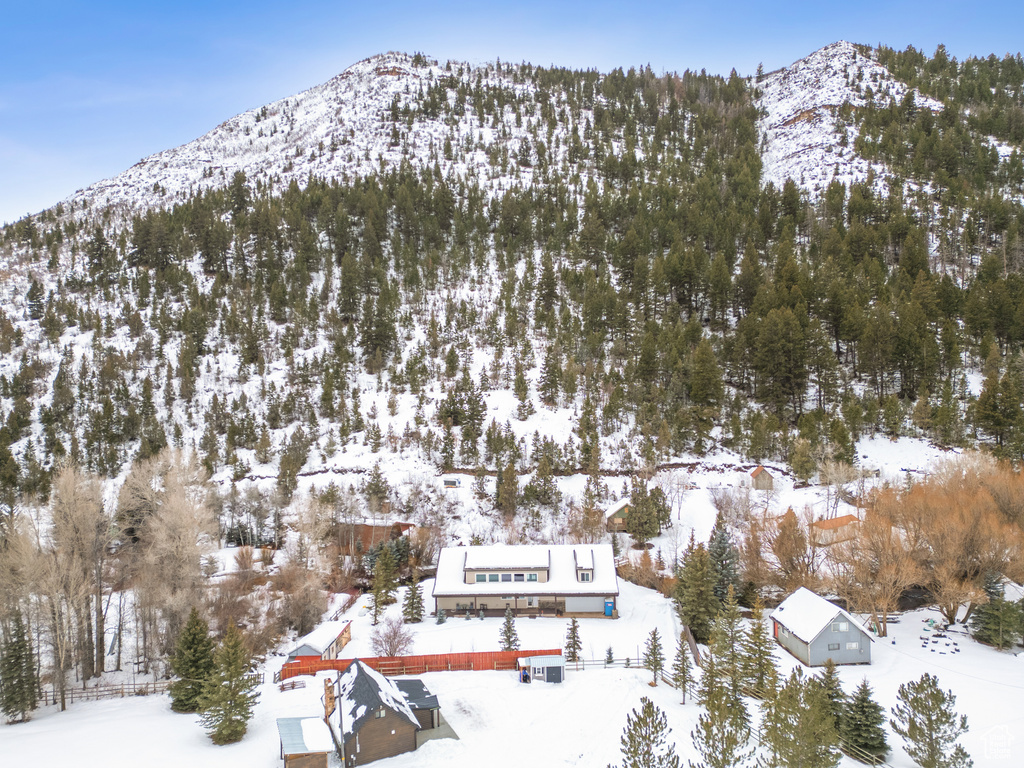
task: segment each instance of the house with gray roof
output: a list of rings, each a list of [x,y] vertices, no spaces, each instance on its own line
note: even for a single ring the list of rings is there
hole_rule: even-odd
[[[804,664],[810,667],[822,666],[830,659],[837,665],[852,664],[870,664],[872,636],[864,624],[846,611],[808,589],[801,587],[780,604],[771,615],[773,626],[773,635],[778,643]]]

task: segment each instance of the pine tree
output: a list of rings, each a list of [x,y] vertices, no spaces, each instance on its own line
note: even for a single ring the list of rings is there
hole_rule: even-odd
[[[503,651],[519,650],[519,639],[516,629],[514,616],[511,606],[506,608],[502,626],[500,631],[501,649]]]
[[[680,633],[677,643],[676,652],[671,672],[673,684],[681,691],[683,698],[682,704],[685,704],[688,691],[693,682],[693,671],[689,656],[690,650],[684,633]]]
[[[579,662],[582,645],[579,633],[579,627],[577,618],[573,617],[570,621],[567,631],[565,651],[565,657],[568,662]]]
[[[708,553],[715,578],[714,593],[720,602],[724,603],[726,599],[726,593],[730,587],[737,589],[739,581],[738,570],[739,554],[731,539],[724,517],[719,511],[708,545]]]
[[[436,614],[436,624],[442,624],[446,622],[447,618],[446,613],[444,608],[439,608]]]
[[[889,721],[894,732],[904,738],[906,753],[923,768],[969,768],[973,762],[962,746],[956,743],[957,739],[968,730],[966,715],[957,717],[955,710],[956,696],[950,691],[942,691],[935,676],[925,673],[919,680],[901,685],[897,695],[897,706],[892,709],[893,718]]]
[[[403,617],[406,623],[418,623],[422,621],[424,609],[422,595],[419,585],[414,579],[413,583],[406,592],[405,599],[403,603]]]
[[[865,677],[846,705],[840,723],[840,735],[845,747],[866,752],[877,757],[882,757],[889,751],[884,728],[885,717],[883,708],[872,697],[872,691]]]
[[[733,698],[718,667],[718,661],[713,651],[709,651],[705,657],[697,696],[706,710],[700,714],[695,730],[691,732],[691,738],[702,759],[701,763],[691,764],[691,768],[738,768],[749,763],[753,753],[749,745],[749,717],[742,699]]]
[[[743,682],[742,659],[742,643],[744,635],[741,622],[741,616],[733,587],[729,586],[727,593],[725,604],[713,623],[710,635],[709,645],[717,660],[720,672],[732,698],[738,700],[741,694]]]
[[[845,708],[846,696],[842,688],[835,662],[829,658],[818,676],[812,679],[821,687],[829,706],[829,710],[833,720],[833,725],[837,733],[841,730],[841,723]]]
[[[763,698],[773,692],[769,688],[778,680],[774,654],[774,646],[764,619],[764,607],[759,595],[755,600],[751,616],[751,623],[741,642],[741,668],[744,685],[757,692]]]
[[[665,660],[660,638],[657,628],[654,628],[651,632],[645,645],[645,650],[643,658],[644,667],[652,672],[653,680],[653,685],[657,685],[658,677],[664,668]]]
[[[712,621],[718,612],[719,602],[714,594],[715,579],[707,552],[703,544],[698,544],[686,555],[676,587],[674,597],[677,612],[681,620],[690,630],[698,643],[706,644],[709,640]]]
[[[640,711],[633,709],[631,714],[627,716],[627,723],[621,739],[622,768],[679,768],[680,764],[679,756],[675,755],[668,737],[671,733],[664,713],[647,698],[643,696],[640,703]]]
[[[986,577],[984,588],[989,602],[977,607],[973,613],[970,621],[973,636],[978,640],[1001,649],[1010,648],[1018,642],[1024,632],[1024,609],[1021,604],[1005,599],[1001,575],[991,574]]]
[[[25,722],[28,718],[28,714],[36,708],[36,696],[37,682],[30,638],[19,610],[14,610],[8,629],[0,649],[0,709],[10,722]]]
[[[373,598],[372,616],[373,624],[376,625],[386,606],[396,602],[395,593],[397,589],[394,557],[389,546],[381,546],[373,567],[373,580],[371,590]]]
[[[798,666],[773,697],[764,701],[761,728],[770,758],[769,764],[783,768],[834,768],[839,762],[841,755],[837,748],[838,740],[829,703],[821,685],[804,677],[802,669]]]
[[[255,690],[258,684],[254,678],[250,677],[252,662],[241,632],[232,624],[214,655],[214,666],[199,701],[203,724],[214,743],[219,745],[237,742],[243,738],[254,706],[259,695]]]
[[[214,643],[209,634],[208,624],[200,615],[197,609],[193,607],[186,623],[179,636],[172,662],[172,668],[175,678],[168,689],[172,702],[171,707],[174,712],[190,713],[199,711],[199,703],[205,686],[214,666]]]
[[[614,654],[613,647],[609,646],[606,651],[605,660],[605,664],[608,665],[614,663]]]

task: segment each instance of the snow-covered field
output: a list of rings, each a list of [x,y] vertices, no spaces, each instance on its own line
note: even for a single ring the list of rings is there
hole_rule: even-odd
[[[689,736],[700,710],[692,701],[683,707],[675,691],[664,685],[649,687],[649,673],[636,667],[590,665],[577,672],[570,663],[564,685],[519,685],[513,672],[471,672],[431,673],[421,678],[439,698],[443,714],[461,739],[430,742],[418,751],[380,762],[381,768],[402,768],[459,765],[522,766],[601,766],[618,761],[620,736],[628,713],[647,695],[665,712],[682,762],[697,758]],[[251,768],[273,768],[279,764],[276,718],[316,715],[320,707],[323,673],[302,689],[284,692],[265,682],[248,733],[242,743],[218,748],[205,736],[196,716],[171,713],[167,695],[73,704],[64,714],[52,706],[36,713],[30,723],[0,728],[0,752],[3,766],[38,762],[40,755],[54,755],[52,764],[68,763],[79,768],[101,768],[141,763],[153,768],[244,766]],[[957,709],[969,718],[970,731],[962,741],[979,768],[1021,765],[1024,741],[1016,735],[1024,728],[1024,657],[996,651],[959,634],[924,644],[926,620],[939,617],[935,611],[924,609],[906,614],[890,628],[890,637],[874,642],[872,666],[839,668],[844,688],[850,692],[866,675],[883,707],[893,706],[899,685],[929,672],[958,696]],[[654,592],[622,582],[620,620],[580,619],[584,656],[601,659],[610,644],[617,658],[637,654],[651,628],[658,627],[671,660],[677,623],[670,602]],[[451,619],[441,626],[428,619],[415,627],[415,654],[496,649],[501,619]],[[523,649],[562,646],[567,622],[560,619],[519,619],[516,625]],[[369,654],[370,620],[361,600],[349,611],[354,635],[343,656]],[[898,738],[890,735],[893,768],[912,768]],[[784,674],[798,662],[777,647],[776,657]],[[266,664],[268,682],[285,659],[275,655]],[[844,757],[844,767],[858,764]]]

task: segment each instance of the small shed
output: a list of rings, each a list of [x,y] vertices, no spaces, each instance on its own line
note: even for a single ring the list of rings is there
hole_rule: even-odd
[[[859,664],[870,664],[872,636],[862,623],[846,611],[808,589],[801,587],[780,604],[771,615],[773,626],[773,635],[778,643],[806,666],[813,667],[821,666],[831,659],[836,665]]]
[[[825,547],[851,540],[856,537],[857,531],[860,521],[858,517],[852,514],[848,514],[833,518],[816,521],[810,524],[809,529],[811,542],[814,546]]]
[[[606,529],[610,532],[622,532],[626,531],[626,520],[628,516],[630,508],[630,498],[627,497],[616,502],[606,510]]]
[[[518,659],[518,669],[520,682],[540,682],[559,683],[563,682],[565,675],[565,658],[560,655],[545,655],[541,656],[525,657]]]
[[[756,490],[768,491],[773,490],[774,483],[774,479],[770,472],[763,466],[758,466],[751,472],[751,476],[752,487]]]
[[[335,752],[336,748],[328,726],[323,719],[315,717],[294,718],[277,718],[281,749],[280,754],[286,768],[327,768],[329,755]]]
[[[288,652],[287,662],[329,660],[338,658],[339,653],[351,639],[351,621],[329,621],[322,624],[309,633],[298,640],[292,650]]]

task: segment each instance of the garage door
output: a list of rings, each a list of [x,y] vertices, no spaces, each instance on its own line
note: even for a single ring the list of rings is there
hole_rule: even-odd
[[[566,597],[565,602],[567,612],[592,613],[603,614],[604,610],[604,598],[601,596],[587,596],[585,597]]]

